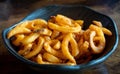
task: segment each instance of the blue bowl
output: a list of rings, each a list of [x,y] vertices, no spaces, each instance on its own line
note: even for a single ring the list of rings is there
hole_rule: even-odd
[[[36,70],[43,71],[47,71],[56,72],[54,71],[60,72],[65,71],[76,72],[80,71],[84,69],[88,69],[89,68],[97,65],[103,62],[115,51],[118,44],[118,39],[119,39],[117,27],[114,21],[109,17],[105,15],[100,13],[93,10],[88,7],[80,5],[50,5],[52,6],[48,6],[38,9],[27,16],[22,20],[20,22],[27,20],[32,20],[37,18],[41,18],[47,20],[51,18],[49,17],[57,14],[62,14],[71,18],[76,19],[81,19],[85,21],[84,29],[88,28],[88,27],[93,20],[97,20],[102,22],[104,27],[105,27],[112,31],[113,35],[108,37],[109,36],[105,36],[106,38],[106,46],[104,52],[102,53],[98,56],[92,60],[87,63],[75,65],[76,66],[60,65],[50,65],[38,64],[29,60],[26,59],[17,53],[16,48],[11,44],[9,39],[7,39],[7,35],[10,30],[18,24],[15,24],[10,27],[3,30],[2,35],[3,40],[5,45],[6,48],[7,46],[8,51],[15,56],[15,57],[23,62],[32,68]]]

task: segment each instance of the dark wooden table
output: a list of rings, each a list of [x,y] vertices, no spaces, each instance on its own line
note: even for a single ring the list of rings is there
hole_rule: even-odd
[[[95,2],[94,0],[93,1],[89,0],[71,0],[67,1],[55,0],[0,0],[0,32],[1,34],[2,30],[6,28],[19,21],[33,11],[44,6],[51,4],[83,4],[89,6],[93,9],[97,11],[107,15],[111,17],[116,22],[119,32],[119,36],[120,34],[120,1],[116,2],[109,2],[112,0],[108,0],[105,2],[103,2],[103,0],[99,2],[100,1]],[[32,70],[27,67],[21,62],[11,55],[4,46],[1,35],[0,37],[0,74],[6,74],[10,73],[14,74],[32,73],[34,74],[38,72],[36,72]],[[101,65],[96,68],[95,70],[87,71],[89,72],[84,72],[84,74],[94,74],[120,74],[120,44],[119,44],[116,51]],[[116,1],[118,0],[114,0]]]

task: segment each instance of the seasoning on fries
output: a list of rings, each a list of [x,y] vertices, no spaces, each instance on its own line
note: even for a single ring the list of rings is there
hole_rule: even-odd
[[[106,44],[106,40],[104,34],[111,36],[112,34],[112,32],[106,28],[101,25],[103,24],[99,21],[93,21],[88,28],[89,29],[83,30],[82,28],[84,24],[84,20],[75,20],[63,15],[59,14],[55,16],[53,16],[47,21],[46,21],[43,19],[37,19],[21,22],[23,23],[19,23],[8,33],[7,38],[10,39],[11,39],[12,44],[18,47],[19,47],[18,52],[19,54],[25,58],[35,62],[39,64],[61,64],[72,65],[76,65],[81,63],[85,63],[91,60],[93,56],[93,55],[97,55],[103,52]],[[11,37],[15,37],[14,38],[12,41]]]

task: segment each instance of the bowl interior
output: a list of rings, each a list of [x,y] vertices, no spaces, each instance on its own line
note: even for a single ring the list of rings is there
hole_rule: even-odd
[[[106,46],[104,52],[97,56],[93,58],[93,60],[85,64],[82,64],[74,66],[60,66],[60,69],[67,69],[71,70],[76,69],[80,69],[95,65],[102,62],[110,56],[116,48],[118,44],[118,33],[117,28],[115,23],[111,18],[107,16],[97,12],[85,6],[77,5],[79,6],[74,6],[70,5],[66,6],[62,5],[61,6],[57,5],[51,5],[53,6],[48,6],[38,9],[27,16],[22,20],[20,22],[22,21],[35,19],[37,18],[41,18],[47,20],[52,16],[58,14],[62,14],[71,18],[76,19],[81,19],[85,21],[84,26],[83,28],[86,29],[91,24],[93,20],[97,20],[102,22],[103,26],[107,28],[112,31],[113,35],[108,37],[109,36],[105,36],[106,38]],[[27,62],[25,63],[30,64],[34,66],[36,65],[38,67],[45,67],[45,65],[39,65],[24,58],[18,54],[17,53],[15,47],[12,45],[11,44],[9,39],[7,39],[7,33],[17,24],[14,24],[14,25],[4,30],[2,34],[3,38],[3,40],[6,46],[11,53],[15,56],[22,61]],[[56,67],[56,65],[49,66],[52,68],[50,69],[52,69]]]

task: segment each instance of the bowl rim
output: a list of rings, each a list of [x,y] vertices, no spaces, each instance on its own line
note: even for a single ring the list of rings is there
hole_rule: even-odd
[[[15,57],[21,61],[22,61],[27,64],[33,66],[42,67],[40,68],[46,69],[47,68],[52,69],[57,68],[55,70],[61,70],[61,69],[64,70],[79,70],[90,67],[91,66],[93,66],[103,62],[104,61],[115,51],[118,45],[119,38],[117,26],[114,20],[110,17],[102,13],[98,12],[87,6],[81,5],[50,5],[46,6],[36,10],[29,14],[24,18],[20,21],[16,23],[18,23],[26,20],[27,17],[28,19],[28,16],[39,12],[37,11],[43,9],[47,7],[52,7],[50,8],[55,7],[82,7],[86,9],[88,9],[100,15],[104,16],[110,20],[113,24],[115,31],[115,37],[116,39],[114,45],[111,49],[111,50],[101,57],[90,61],[87,63],[85,63],[77,65],[72,66],[66,65],[50,65],[46,64],[48,65],[44,64],[38,64],[27,59],[26,59],[17,53],[16,52],[13,48],[9,45],[8,40],[6,37],[7,32],[11,30],[11,29],[17,25],[18,24],[13,24],[13,25],[7,28],[2,31],[2,37],[4,44],[8,51],[14,55]],[[55,67],[59,67],[59,69],[58,68]]]

